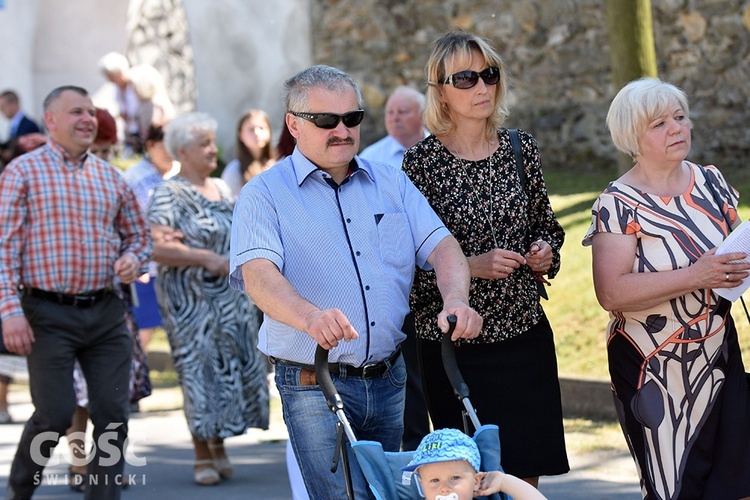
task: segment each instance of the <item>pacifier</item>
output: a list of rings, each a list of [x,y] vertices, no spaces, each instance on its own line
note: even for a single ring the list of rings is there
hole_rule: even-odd
[[[448,495],[437,495],[434,500],[459,500],[458,494],[455,492],[453,492]]]

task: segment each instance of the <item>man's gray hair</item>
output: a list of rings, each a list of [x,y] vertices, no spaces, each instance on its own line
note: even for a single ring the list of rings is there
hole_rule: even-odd
[[[334,67],[323,65],[317,65],[304,70],[285,81],[282,92],[282,96],[286,112],[308,112],[308,95],[311,90],[321,88],[335,92],[344,92],[350,88],[355,91],[359,108],[363,108],[363,99],[359,88],[355,81],[346,73]]]
[[[57,88],[51,91],[43,101],[43,111],[46,112],[49,110],[53,103],[57,101],[63,92],[67,91],[71,91],[76,93],[84,97],[88,96],[88,92],[84,89],[80,87],[71,85],[65,85]]]
[[[218,127],[218,122],[208,114],[204,113],[189,113],[180,116],[172,120],[167,124],[164,137],[164,144],[170,154],[176,159],[178,150],[188,146],[198,139],[201,134],[208,132],[215,132]]]
[[[389,99],[395,96],[401,95],[407,97],[415,103],[418,107],[420,114],[424,113],[425,108],[426,104],[426,98],[424,94],[418,90],[412,87],[403,85],[399,86],[390,94]]]

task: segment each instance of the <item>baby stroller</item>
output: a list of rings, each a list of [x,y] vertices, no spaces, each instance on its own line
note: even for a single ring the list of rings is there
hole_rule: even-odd
[[[417,485],[417,478],[401,470],[412,460],[413,452],[385,452],[380,443],[373,441],[357,440],[344,411],[344,405],[333,383],[328,370],[327,351],[318,345],[315,357],[315,368],[317,380],[326,398],[329,408],[337,415],[337,444],[333,459],[332,472],[336,471],[340,459],[346,481],[347,495],[350,500],[354,498],[344,436],[349,440],[372,493],[379,500],[418,500],[422,498]],[[469,398],[469,390],[463,379],[456,363],[454,345],[450,338],[458,319],[451,314],[448,318],[450,327],[442,341],[442,355],[444,368],[456,395],[465,407],[464,415],[469,417],[475,430],[473,437],[479,449],[482,471],[502,470],[500,458],[500,443],[497,425],[481,425]],[[490,500],[509,500],[505,494],[494,494],[486,498]],[[466,420],[464,432],[468,434],[468,426]]]

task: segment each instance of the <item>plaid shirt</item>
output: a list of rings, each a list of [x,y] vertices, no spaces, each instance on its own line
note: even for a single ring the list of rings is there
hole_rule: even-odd
[[[120,256],[129,253],[138,258],[144,273],[151,254],[151,241],[148,227],[132,190],[112,166],[92,155],[85,154],[78,158],[71,158],[55,141],[49,140],[47,144],[11,162],[0,177],[0,314],[3,319],[23,314],[18,295],[19,285],[70,294],[85,293],[112,286],[115,280],[113,265]]]

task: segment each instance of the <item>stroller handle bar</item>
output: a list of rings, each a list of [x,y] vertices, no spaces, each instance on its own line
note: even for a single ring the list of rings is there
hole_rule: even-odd
[[[457,397],[461,399],[469,397],[469,388],[465,383],[458,367],[455,355],[455,346],[451,339],[452,334],[455,329],[457,321],[457,317],[452,314],[448,316],[449,328],[442,338],[441,350],[443,365],[447,376],[454,390]]]
[[[319,345],[317,345],[315,355],[315,368],[316,378],[318,383],[330,409],[337,417],[345,432],[350,443],[356,443],[357,439],[343,410],[344,406],[343,402],[334,385],[328,367],[328,351]]]
[[[455,329],[457,321],[457,317],[452,314],[447,317],[449,324],[449,330],[443,335],[441,347],[441,352],[444,369],[456,396],[463,404],[470,419],[475,429],[479,429],[481,424],[469,399],[469,389],[462,376],[457,364],[455,352],[455,345],[451,338],[452,334]]]

